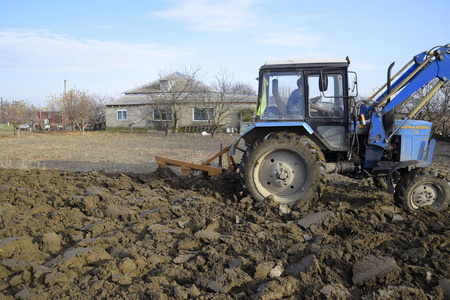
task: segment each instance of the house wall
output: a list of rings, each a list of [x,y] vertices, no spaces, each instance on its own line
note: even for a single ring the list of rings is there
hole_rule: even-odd
[[[49,120],[47,121],[51,124],[61,124],[65,122],[65,119],[61,112],[47,111],[39,111],[38,116],[39,120]]]
[[[133,127],[140,128],[146,128],[145,111],[149,108],[144,106],[106,106],[105,111],[106,109],[106,128],[124,128],[128,127],[133,123]],[[127,120],[118,120],[118,115],[117,111],[126,111],[127,116]]]
[[[133,122],[133,128],[147,128],[150,130],[163,130],[163,126],[162,122],[153,120],[153,111],[154,107],[150,105],[143,105],[139,106],[106,106],[106,124],[107,128],[126,128]],[[240,118],[240,112],[243,110],[254,110],[254,104],[236,104],[234,107],[234,111],[225,119],[220,123],[225,128],[233,128],[237,130],[239,128]],[[208,125],[208,121],[194,121],[194,112],[195,104],[186,106],[181,115],[179,122],[179,127]],[[127,111],[127,120],[117,120],[117,110]]]

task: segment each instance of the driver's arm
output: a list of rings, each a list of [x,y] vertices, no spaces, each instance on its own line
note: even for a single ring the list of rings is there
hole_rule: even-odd
[[[320,111],[330,115],[333,114],[333,111],[328,109],[326,109],[315,103],[317,100],[314,99],[316,98],[311,98],[310,101],[310,108],[317,109],[315,110]]]

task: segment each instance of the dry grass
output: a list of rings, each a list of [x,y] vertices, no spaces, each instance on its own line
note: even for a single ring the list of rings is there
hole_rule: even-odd
[[[83,136],[78,133],[69,132],[21,133],[20,138],[7,134],[0,135],[0,167],[6,168],[29,169],[60,169],[70,171],[81,171],[102,170],[108,172],[122,172],[147,173],[156,170],[155,156],[164,156],[197,163],[205,160],[219,151],[221,142],[225,148],[237,137],[226,134],[221,134],[214,137],[197,134],[170,134],[166,137],[161,133],[131,133],[87,132]]]

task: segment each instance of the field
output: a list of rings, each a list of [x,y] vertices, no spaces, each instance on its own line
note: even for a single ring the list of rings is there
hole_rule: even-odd
[[[236,136],[220,134],[213,138],[199,134],[173,134],[165,137],[163,133],[130,133],[87,132],[82,136],[76,132],[29,133],[23,130],[18,138],[8,134],[0,135],[0,146],[1,156],[0,167],[24,169],[57,169],[71,171],[97,171],[129,173],[148,173],[156,170],[157,166],[153,157],[162,155],[191,162],[200,162],[212,156],[220,150],[220,145],[227,146],[233,141]]]
[[[439,212],[429,209],[410,214],[393,203],[392,196],[375,188],[370,180],[355,181],[336,175],[331,177],[321,201],[311,211],[296,211],[273,202],[257,203],[243,193],[235,176],[210,179],[199,176],[181,177],[167,169],[157,169],[154,156],[159,155],[192,162],[201,162],[232,142],[237,136],[222,134],[214,137],[191,134],[129,133],[88,132],[84,136],[70,132],[32,133],[22,132],[18,138],[7,133],[0,136],[0,299],[243,299],[450,299],[450,221],[448,210]],[[450,143],[438,142],[432,168],[448,176],[450,168]]]

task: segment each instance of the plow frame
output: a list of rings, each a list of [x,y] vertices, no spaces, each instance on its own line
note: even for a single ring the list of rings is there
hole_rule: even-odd
[[[202,164],[191,163],[174,159],[156,156],[155,159],[158,165],[162,167],[175,166],[180,168],[184,177],[195,171],[207,172],[208,175],[213,176],[221,175],[227,172],[236,172],[237,166],[233,158],[229,155],[229,151],[231,146],[228,146],[207,160],[201,163]],[[227,162],[227,167],[222,166],[222,155],[226,154]],[[217,165],[210,165],[216,158],[220,159]]]

